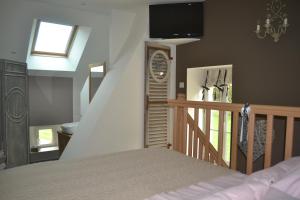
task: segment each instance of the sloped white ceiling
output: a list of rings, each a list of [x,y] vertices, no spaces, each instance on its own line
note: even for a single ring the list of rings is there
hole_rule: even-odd
[[[130,8],[135,5],[150,4],[172,3],[189,2],[200,2],[205,0],[28,0],[31,1],[37,1],[44,2],[52,4],[56,4],[68,7],[73,8],[89,11],[98,12],[109,12],[112,8],[116,9],[117,8]]]

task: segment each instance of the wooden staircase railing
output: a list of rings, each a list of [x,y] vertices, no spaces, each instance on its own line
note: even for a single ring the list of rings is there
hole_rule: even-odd
[[[188,144],[188,148],[187,155],[198,159],[202,159],[203,157],[205,139],[205,135],[202,131],[197,124],[196,120],[194,120],[188,113],[187,120],[189,133],[188,131],[188,138],[190,140],[186,143]],[[218,152],[215,148],[210,142],[208,150],[209,154],[209,158],[208,161],[215,163],[224,167],[229,167],[220,155],[224,154],[223,153],[222,151]]]
[[[224,116],[225,112],[232,112],[231,150],[230,163],[230,168],[236,171],[237,167],[238,135],[238,125],[240,112],[244,104],[234,104],[210,102],[186,101],[184,95],[178,95],[178,100],[168,100],[168,105],[174,109],[173,145],[173,149],[195,158],[200,159],[214,163],[218,165],[226,167],[227,165],[223,158],[223,146],[224,124]],[[286,117],[287,123],[285,137],[285,160],[292,157],[294,130],[294,122],[295,118],[300,118],[300,108],[277,106],[271,106],[251,105],[251,111],[249,115],[248,130],[247,162],[246,169],[247,174],[251,174],[253,171],[253,151],[254,139],[255,121],[256,115],[263,115],[267,116],[267,126],[265,152],[264,168],[267,168],[271,166],[272,149],[272,136],[274,124],[274,117],[277,116]],[[217,151],[210,142],[210,127],[211,111],[215,110],[219,111],[218,149]],[[204,132],[200,129],[198,124],[199,118],[199,109],[203,109],[205,112],[205,130]],[[194,117],[190,116],[188,112],[189,107],[190,108],[194,109]]]

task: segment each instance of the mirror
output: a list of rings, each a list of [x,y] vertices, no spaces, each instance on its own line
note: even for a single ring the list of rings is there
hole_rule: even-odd
[[[101,83],[106,73],[106,64],[104,63],[100,64],[90,64],[89,66],[90,70],[89,81],[89,101],[91,102]]]
[[[170,62],[169,57],[165,52],[161,50],[156,50],[152,55],[149,62],[150,72],[151,75],[156,82],[161,83],[165,82],[168,78],[169,74]]]

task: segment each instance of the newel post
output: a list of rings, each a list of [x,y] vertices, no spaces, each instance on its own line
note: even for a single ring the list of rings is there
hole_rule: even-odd
[[[178,93],[177,96],[177,100],[184,101],[186,100],[186,95],[182,93]]]
[[[173,137],[173,149],[180,152],[185,153],[185,148],[186,134],[187,114],[187,108],[185,108],[181,105],[179,104],[174,107],[174,118]],[[186,99],[185,94],[177,94],[177,101],[186,101]]]

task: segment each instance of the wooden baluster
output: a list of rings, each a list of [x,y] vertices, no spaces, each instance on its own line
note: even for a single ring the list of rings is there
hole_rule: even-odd
[[[176,141],[177,145],[176,150],[182,153],[185,153],[183,146],[184,146],[184,138],[187,137],[183,135],[186,135],[186,124],[184,120],[184,107],[180,106],[177,106],[177,118],[175,121],[176,125],[177,123],[176,137]],[[183,94],[177,94],[177,100],[180,101],[185,101],[185,95]]]
[[[234,112],[233,115],[233,122],[232,133],[232,137],[231,146],[232,146],[231,150],[231,154],[230,165],[231,169],[236,170],[237,168],[237,159],[238,139],[238,128],[239,112]]]
[[[224,111],[219,111],[219,126],[218,143],[218,153],[217,164],[220,165],[222,164],[223,156],[223,145],[224,123]]]
[[[186,153],[187,147],[187,118],[188,110],[187,108],[183,108],[183,130],[182,141],[183,139],[182,146],[182,151],[185,155],[187,152]]]
[[[194,113],[194,122],[193,126],[194,124],[193,130],[194,128],[194,157],[197,158],[198,146],[198,131],[199,125],[198,127],[199,117],[199,109],[197,108],[195,108]]]
[[[198,152],[197,148],[198,142],[198,138],[195,132],[195,129],[194,131],[193,146],[193,157],[196,158],[197,158],[197,150]]]
[[[179,128],[178,113],[178,107],[176,107],[178,106],[174,107],[174,115],[173,130],[173,150],[179,151],[177,150],[179,150],[178,147],[178,132]]]
[[[211,152],[209,156],[210,156],[210,163],[213,163],[213,165],[216,159]]]
[[[199,155],[199,159],[203,160],[203,142],[202,144],[199,138],[199,149],[198,153]]]
[[[264,164],[264,168],[269,168],[271,165],[272,147],[273,131],[273,121],[274,117],[271,115],[267,115],[267,129],[266,138],[265,153]]]
[[[193,139],[193,126],[190,122],[189,124],[189,135],[188,150],[188,156],[191,156],[192,158],[192,153]]]
[[[179,152],[183,153],[183,137],[184,133],[183,118],[184,113],[183,112],[183,107],[178,107],[178,116],[177,114],[178,118],[177,123],[178,123],[177,138],[177,147],[179,148],[177,148]]]
[[[293,144],[294,128],[294,118],[289,116],[288,118],[287,116],[287,122],[286,135],[285,152],[285,160],[286,160],[292,157]]]
[[[209,153],[210,137],[210,123],[211,111],[210,109],[206,109],[206,117],[205,121],[206,119],[205,134],[205,158],[204,156],[205,161],[209,161],[209,155],[210,151]]]
[[[249,176],[253,171],[253,153],[254,139],[255,121],[255,114],[252,112],[251,111],[249,118],[248,129],[248,133],[247,150],[247,166],[246,171]]]

